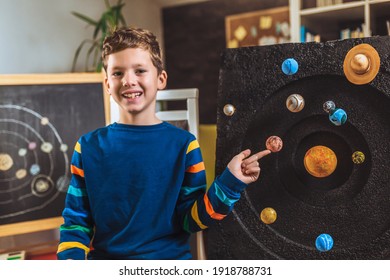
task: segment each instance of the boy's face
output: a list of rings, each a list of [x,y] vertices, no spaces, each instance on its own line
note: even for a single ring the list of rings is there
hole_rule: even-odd
[[[149,52],[139,48],[128,48],[126,49],[109,55],[107,59],[107,70],[105,82],[109,93],[119,106],[121,113],[125,116],[140,117],[147,121],[155,118],[155,102],[157,90],[164,89],[166,85],[167,75],[165,71],[158,75],[156,67],[153,64]],[[121,115],[122,122],[123,120]]]

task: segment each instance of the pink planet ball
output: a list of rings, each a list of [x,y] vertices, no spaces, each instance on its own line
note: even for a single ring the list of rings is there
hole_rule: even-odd
[[[283,142],[281,138],[277,136],[270,136],[266,141],[266,148],[272,152],[279,152],[282,148],[283,146]]]

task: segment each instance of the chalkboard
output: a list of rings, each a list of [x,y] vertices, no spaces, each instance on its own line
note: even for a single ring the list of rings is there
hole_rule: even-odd
[[[82,134],[103,126],[108,123],[103,88],[103,74],[82,74],[20,75],[6,75],[0,76],[0,236],[19,234],[58,226],[63,221],[60,217],[63,209],[66,193],[70,179],[70,163],[76,141]]]

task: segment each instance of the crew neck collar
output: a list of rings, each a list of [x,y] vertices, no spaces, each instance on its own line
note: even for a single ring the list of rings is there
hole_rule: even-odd
[[[166,123],[165,122],[157,123],[159,124],[145,125],[140,125],[126,124],[114,122],[114,123],[110,125],[112,128],[123,129],[142,130],[150,130],[159,129],[163,127],[165,127]]]

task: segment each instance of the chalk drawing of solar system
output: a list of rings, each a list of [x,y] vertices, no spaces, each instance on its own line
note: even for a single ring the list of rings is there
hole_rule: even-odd
[[[69,184],[70,176],[68,154],[67,156],[68,146],[62,140],[58,132],[48,117],[43,116],[38,112],[22,106],[9,104],[0,104],[0,224],[3,219],[8,219],[17,218],[23,215],[44,209],[50,205],[60,194],[66,192]]]

